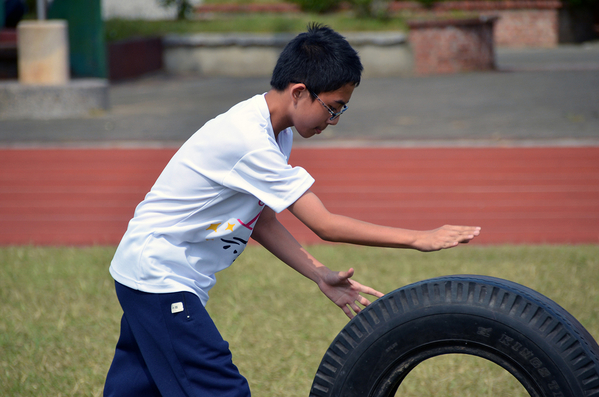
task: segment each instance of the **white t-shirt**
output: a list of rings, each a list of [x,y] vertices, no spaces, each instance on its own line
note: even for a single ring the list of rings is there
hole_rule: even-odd
[[[165,293],[183,291],[195,293],[205,306],[208,299],[208,292],[216,282],[215,274],[231,265],[247,244],[255,224],[265,205],[279,213],[293,203],[313,184],[314,180],[303,168],[290,166],[287,161],[291,150],[293,136],[290,128],[280,132],[276,141],[270,119],[270,115],[264,95],[258,95],[236,105],[227,112],[206,123],[175,154],[143,201],[139,204],[110,266],[110,273],[116,281],[131,288],[152,293]]]

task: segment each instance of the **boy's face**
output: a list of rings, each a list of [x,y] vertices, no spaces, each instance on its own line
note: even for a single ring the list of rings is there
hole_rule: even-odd
[[[337,90],[329,92],[324,92],[318,95],[321,101],[315,98],[306,90],[301,91],[297,100],[296,113],[294,119],[294,125],[296,130],[302,137],[307,138],[320,134],[329,125],[335,125],[338,123],[340,116],[331,121],[331,114],[324,105],[331,109],[334,112],[339,112],[349,101],[356,85],[349,83]]]

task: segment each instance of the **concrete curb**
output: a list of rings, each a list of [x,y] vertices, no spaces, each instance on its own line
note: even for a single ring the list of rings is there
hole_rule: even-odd
[[[76,79],[62,85],[49,86],[39,85],[25,85],[16,81],[0,82],[0,119],[52,119],[87,116],[94,112],[107,110],[109,106],[108,81],[104,79]]]

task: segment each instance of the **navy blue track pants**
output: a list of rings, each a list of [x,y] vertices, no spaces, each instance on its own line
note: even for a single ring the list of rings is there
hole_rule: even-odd
[[[117,296],[124,312],[121,322],[121,333],[117,344],[113,361],[107,376],[104,391],[104,397],[150,397],[154,396],[173,397],[250,397],[249,384],[233,363],[228,343],[223,340],[216,327],[197,296],[191,293],[185,292],[162,294],[151,294],[131,289],[116,282]]]

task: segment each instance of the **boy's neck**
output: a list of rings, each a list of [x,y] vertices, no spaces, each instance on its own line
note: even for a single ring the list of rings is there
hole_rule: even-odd
[[[269,110],[271,122],[276,140],[278,138],[278,134],[285,129],[292,126],[293,124],[288,114],[289,102],[287,90],[281,92],[271,88],[265,95],[265,99]]]

